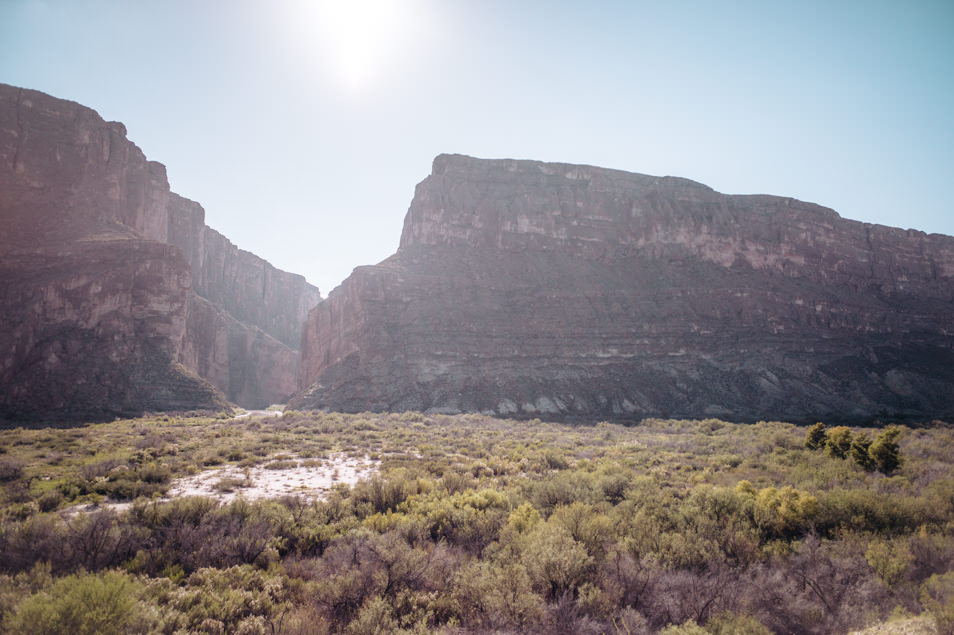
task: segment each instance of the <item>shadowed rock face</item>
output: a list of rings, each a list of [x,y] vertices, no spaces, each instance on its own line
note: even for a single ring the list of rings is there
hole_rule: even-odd
[[[164,165],[151,161],[127,138],[123,124],[103,121],[92,109],[33,91],[0,84],[0,384],[0,419],[91,418],[164,410],[224,407],[226,399],[252,408],[283,400],[296,389],[301,322],[319,299],[318,291],[299,276],[277,270],[263,260],[236,247],[205,224],[202,207],[169,191]]]
[[[397,253],[378,265],[360,268],[309,315],[302,341],[302,388],[296,406],[350,410],[484,411],[520,416],[638,418],[650,416],[856,420],[884,417],[929,417],[954,415],[954,238],[846,221],[831,210],[795,200],[769,196],[727,196],[685,179],[654,177],[584,166],[439,156],[430,176],[417,186]]]

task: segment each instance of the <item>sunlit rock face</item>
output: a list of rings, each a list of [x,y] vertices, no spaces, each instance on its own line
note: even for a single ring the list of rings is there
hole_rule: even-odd
[[[70,419],[135,414],[148,410],[220,408],[229,400],[245,406],[261,406],[282,400],[296,390],[301,322],[319,299],[318,291],[299,276],[277,270],[263,260],[236,247],[205,224],[202,207],[170,192],[164,166],[147,160],[141,150],[127,139],[123,124],[103,121],[94,110],[34,91],[0,84],[0,388],[0,419]]]
[[[429,176],[417,186],[397,253],[376,266],[361,267],[310,314],[303,333],[300,407],[364,410],[476,411],[518,416],[637,419],[652,416],[845,421],[898,417],[921,418],[954,414],[954,238],[849,221],[820,206],[775,196],[728,196],[686,179],[647,176],[585,166],[439,155]]]

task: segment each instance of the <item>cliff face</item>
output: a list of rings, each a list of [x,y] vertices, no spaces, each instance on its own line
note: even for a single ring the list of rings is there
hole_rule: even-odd
[[[309,308],[319,301],[318,290],[296,275],[277,270],[262,259],[240,250],[204,223],[204,210],[197,204],[170,193],[164,166],[147,160],[139,148],[127,139],[123,124],[103,121],[93,110],[37,92],[0,84],[0,321],[1,325],[0,417],[88,417],[166,409],[221,408],[227,399],[252,408],[285,399],[296,387],[300,325]]]
[[[651,177],[585,166],[441,156],[417,190],[407,215],[398,253],[377,266],[360,268],[309,315],[303,336],[302,389],[297,406],[345,409],[429,409],[443,411],[487,411],[499,414],[637,418],[651,416],[856,420],[880,417],[928,417],[954,414],[954,238],[851,222],[818,205],[773,196],[727,196],[685,179]]]
[[[308,313],[320,300],[318,289],[307,283],[304,277],[277,269],[266,261],[247,251],[239,249],[218,232],[205,225],[203,208],[198,204],[175,194],[169,196],[167,242],[180,248],[191,268],[193,290],[201,297],[222,308],[239,321],[256,327],[293,350],[299,350],[302,325]]]

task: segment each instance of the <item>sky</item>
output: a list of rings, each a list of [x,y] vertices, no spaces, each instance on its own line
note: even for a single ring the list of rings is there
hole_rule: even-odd
[[[428,176],[434,156],[443,153],[588,164],[646,174],[683,176],[730,194],[769,193],[819,203],[855,220],[954,235],[954,3],[949,0],[732,1],[388,0],[0,0],[0,82],[39,90],[92,107],[106,120],[121,121],[148,158],[166,164],[172,190],[204,205],[207,224],[277,267],[305,275],[325,296],[358,266],[378,262],[395,252],[415,184]]]

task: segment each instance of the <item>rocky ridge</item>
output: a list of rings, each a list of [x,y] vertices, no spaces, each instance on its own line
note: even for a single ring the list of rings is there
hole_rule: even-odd
[[[447,412],[479,411],[522,416],[637,418],[655,416],[854,421],[885,417],[921,418],[954,415],[954,238],[849,221],[818,205],[775,196],[730,196],[686,179],[648,176],[586,166],[443,155],[436,158],[431,175],[416,187],[397,253],[378,265],[360,268],[309,315],[302,341],[302,374],[297,406],[357,411],[418,409]]]
[[[92,418],[168,409],[221,408],[227,400],[252,408],[283,400],[296,389],[301,321],[321,297],[302,277],[275,269],[267,262],[238,248],[205,224],[202,207],[171,192],[163,164],[147,160],[120,123],[103,121],[94,110],[38,92],[0,84],[0,338],[0,418]]]

